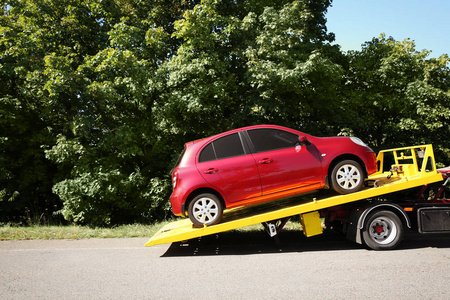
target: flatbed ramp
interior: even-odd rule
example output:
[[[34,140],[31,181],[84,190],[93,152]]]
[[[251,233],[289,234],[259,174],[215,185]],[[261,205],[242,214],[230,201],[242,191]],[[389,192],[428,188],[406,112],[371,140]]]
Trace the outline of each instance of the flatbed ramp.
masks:
[[[298,197],[238,208],[225,211],[221,223],[211,226],[196,228],[189,219],[184,219],[170,223],[157,232],[145,245],[146,247],[162,244],[183,241],[252,225],[304,214],[335,206],[392,193],[443,180],[442,174],[435,169],[434,154],[431,145],[420,146],[392,149],[381,151],[377,158],[380,163],[380,170],[367,179],[376,185],[355,193],[321,198],[313,198],[314,193],[302,195]],[[389,172],[383,172],[384,153],[393,152],[395,163]],[[423,162],[419,168],[418,155]],[[406,161],[410,163],[402,163]]]

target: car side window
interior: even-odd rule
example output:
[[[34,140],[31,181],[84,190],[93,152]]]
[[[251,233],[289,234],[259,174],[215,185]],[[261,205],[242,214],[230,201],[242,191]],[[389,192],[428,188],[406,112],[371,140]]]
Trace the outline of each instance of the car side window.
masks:
[[[212,143],[210,143],[203,149],[199,157],[199,162],[204,162],[214,160],[216,160],[216,158]]]
[[[237,132],[224,137],[218,139],[212,142],[205,147],[203,149],[199,157],[199,162],[203,162],[231,157],[243,155],[245,154],[240,138]]]
[[[295,134],[285,131],[277,129],[266,128],[264,129],[259,129],[249,130],[248,134],[255,148],[256,152],[261,152],[274,150],[295,147],[299,142],[299,136]]]

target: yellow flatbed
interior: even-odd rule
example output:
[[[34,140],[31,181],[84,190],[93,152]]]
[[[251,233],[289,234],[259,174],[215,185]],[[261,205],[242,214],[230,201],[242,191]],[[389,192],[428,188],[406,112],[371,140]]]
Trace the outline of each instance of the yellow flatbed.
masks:
[[[444,180],[442,176],[436,169],[432,145],[417,146],[384,150],[379,153],[377,159],[380,163],[379,171],[370,176],[367,180],[373,182],[375,187],[368,187],[356,193],[320,198],[315,197],[318,193],[308,193],[294,198],[271,201],[267,203],[226,210],[222,219],[221,223],[215,225],[195,228],[189,219],[184,219],[170,223],[157,232],[145,245],[147,247],[155,245],[182,241],[231,230],[251,225],[278,220],[296,215],[304,215],[327,208],[388,194]],[[394,162],[389,172],[383,172],[383,166],[385,159],[385,153],[393,153]]]

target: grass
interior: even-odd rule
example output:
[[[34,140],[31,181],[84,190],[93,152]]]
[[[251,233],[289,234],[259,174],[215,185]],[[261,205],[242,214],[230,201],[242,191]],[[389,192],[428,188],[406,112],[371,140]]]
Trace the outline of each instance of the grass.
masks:
[[[158,230],[169,222],[162,222],[152,225],[143,225],[139,224],[129,225],[123,225],[110,228],[94,228],[83,226],[32,226],[20,227],[8,225],[4,225],[0,227],[0,241],[11,240],[42,240],[65,239],[78,239],[101,238],[118,238],[141,237],[150,237],[158,231]]]
[[[40,226],[14,226],[7,224],[0,227],[0,241],[17,240],[45,240],[68,239],[112,238],[151,237],[161,228],[171,221],[166,221],[150,225],[135,224],[133,225],[123,225],[110,228],[93,228],[85,226]],[[263,226],[260,224],[253,225],[237,229],[237,231],[241,231],[245,232],[250,231],[258,231],[263,230]],[[300,222],[294,221],[289,221],[286,225],[284,230],[301,230]]]

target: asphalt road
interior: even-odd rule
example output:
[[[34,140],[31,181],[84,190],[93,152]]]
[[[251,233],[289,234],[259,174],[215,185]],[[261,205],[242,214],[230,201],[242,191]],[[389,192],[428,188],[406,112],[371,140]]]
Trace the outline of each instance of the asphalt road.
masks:
[[[281,233],[281,246],[276,246],[270,238],[263,233],[246,233],[228,232],[188,242],[144,248],[147,238],[40,241],[0,241],[0,299],[386,299],[450,299],[450,236],[434,236],[428,237],[410,236],[396,251],[370,251],[348,241],[338,234],[329,234],[308,238],[302,237],[300,232],[286,232]]]

